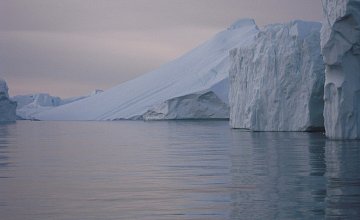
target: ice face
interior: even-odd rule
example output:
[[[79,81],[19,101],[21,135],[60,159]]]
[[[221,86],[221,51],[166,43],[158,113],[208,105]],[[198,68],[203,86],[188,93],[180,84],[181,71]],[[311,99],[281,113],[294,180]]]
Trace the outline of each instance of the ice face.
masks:
[[[0,122],[9,122],[16,121],[16,106],[17,106],[16,102],[9,100],[8,87],[6,81],[0,78]]]
[[[6,81],[4,79],[0,78],[0,95],[4,96],[9,97],[8,91],[8,87]]]
[[[59,98],[61,97],[53,96],[49,95],[51,94],[43,93],[38,93],[34,94],[26,95],[21,95],[15,96],[11,98],[13,101],[17,102],[17,108],[16,113],[20,118],[25,119],[34,119],[33,115],[36,114],[40,113],[44,111],[50,110],[56,107],[70,103],[76,101],[86,98],[87,96],[76,97],[64,99]]]
[[[360,139],[360,27],[360,0],[322,0],[325,19],[322,31],[321,38],[322,52],[326,66],[326,73],[325,92],[324,97],[325,101],[324,114],[326,136],[333,139]]]
[[[234,128],[244,128],[256,131],[304,131],[321,129],[323,125],[323,101],[324,67],[320,52],[320,23],[299,21],[294,21],[287,24],[279,24],[266,26],[257,36],[251,44],[232,50],[230,55],[232,64],[230,71],[230,125]]]
[[[154,106],[141,116],[141,119],[147,120],[151,120],[188,119],[225,119],[229,118],[229,106],[225,103],[211,90],[199,92],[198,93],[190,94],[184,96],[176,97]]]

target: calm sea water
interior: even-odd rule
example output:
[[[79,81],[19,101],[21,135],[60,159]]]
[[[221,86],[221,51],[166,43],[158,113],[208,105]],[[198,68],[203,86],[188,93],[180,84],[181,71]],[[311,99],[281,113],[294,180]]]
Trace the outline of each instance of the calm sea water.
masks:
[[[14,124],[0,125],[0,220],[24,220],[113,219],[136,220],[189,219],[194,220],[275,219],[360,219],[360,142],[353,141],[343,142],[327,141],[321,133],[255,133],[229,129],[227,121],[193,121],[135,122],[131,121],[111,122],[42,122],[20,121]]]

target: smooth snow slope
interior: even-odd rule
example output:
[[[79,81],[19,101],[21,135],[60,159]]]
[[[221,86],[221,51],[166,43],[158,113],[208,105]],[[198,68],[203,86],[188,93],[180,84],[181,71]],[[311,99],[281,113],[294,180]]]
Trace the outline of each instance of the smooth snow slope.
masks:
[[[106,91],[99,95],[75,102],[35,115],[36,118],[42,120],[108,120],[131,119],[141,119],[145,113],[167,101],[179,97],[190,98],[186,95],[194,94],[214,88],[219,83],[228,78],[229,62],[229,50],[236,47],[246,44],[253,39],[258,30],[254,21],[250,19],[244,19],[236,22],[226,30],[219,33],[208,41],[179,58],[171,62],[164,65],[158,69],[135,79],[124,83]],[[224,103],[228,103],[227,97],[224,92],[218,89],[212,90]],[[208,114],[211,105],[205,108]],[[180,119],[175,113],[175,118]],[[215,100],[212,96],[210,100]],[[208,118],[212,118],[210,114]]]

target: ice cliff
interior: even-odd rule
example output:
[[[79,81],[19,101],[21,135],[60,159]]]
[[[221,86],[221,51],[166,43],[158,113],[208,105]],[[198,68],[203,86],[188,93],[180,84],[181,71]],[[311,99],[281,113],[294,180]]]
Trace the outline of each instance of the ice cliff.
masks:
[[[173,98],[166,101],[158,105],[156,105],[151,108],[138,119],[149,120],[156,120],[179,119],[229,119],[229,108],[227,100],[227,94],[220,94],[228,90],[228,80],[226,79],[217,84],[213,87],[207,90],[178,97]]]
[[[326,136],[333,139],[360,139],[360,0],[322,0],[324,14],[325,18],[321,36],[322,52],[326,66],[326,71],[325,92],[324,96],[325,100],[324,116],[326,132]]]
[[[9,99],[8,88],[6,81],[0,78],[0,122],[9,122],[16,121],[16,106],[17,106],[16,102],[12,101]]]
[[[25,95],[21,95],[15,96],[11,98],[12,100],[17,102],[18,106],[17,107],[16,113],[20,118],[25,119],[32,119],[32,115],[46,110],[51,109],[62,104],[62,101],[60,97],[52,96],[48,94],[42,93],[37,93],[39,94]]]
[[[230,70],[230,125],[234,128],[244,128],[256,131],[302,131],[317,130],[323,128],[323,97],[324,75],[324,66],[320,51],[320,34],[321,24],[313,22],[295,21],[285,24],[269,25],[259,32],[252,43],[232,50],[230,54],[232,64]]]
[[[154,120],[161,119],[188,119],[201,118],[205,119],[218,118],[229,118],[228,97],[228,74],[230,65],[229,50],[250,43],[254,37],[258,33],[258,29],[254,21],[250,19],[244,19],[236,22],[227,29],[217,34],[213,38],[179,58],[162,66],[158,69],[137,78],[121,84],[102,93],[95,96],[91,97],[36,114],[34,117],[41,120],[105,120],[138,119]]]

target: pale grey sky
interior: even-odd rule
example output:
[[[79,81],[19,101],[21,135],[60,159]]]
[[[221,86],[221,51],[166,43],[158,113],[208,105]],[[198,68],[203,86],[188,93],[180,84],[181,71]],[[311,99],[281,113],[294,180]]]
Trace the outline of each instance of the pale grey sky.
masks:
[[[239,18],[254,18],[259,25],[282,22],[298,19],[321,21],[322,16],[321,1],[317,0],[60,0],[0,0],[0,76],[7,80],[11,95],[45,92],[64,97],[83,95],[89,93],[95,88],[106,89],[152,70],[169,61],[174,59],[208,39],[214,34],[224,29]]]

